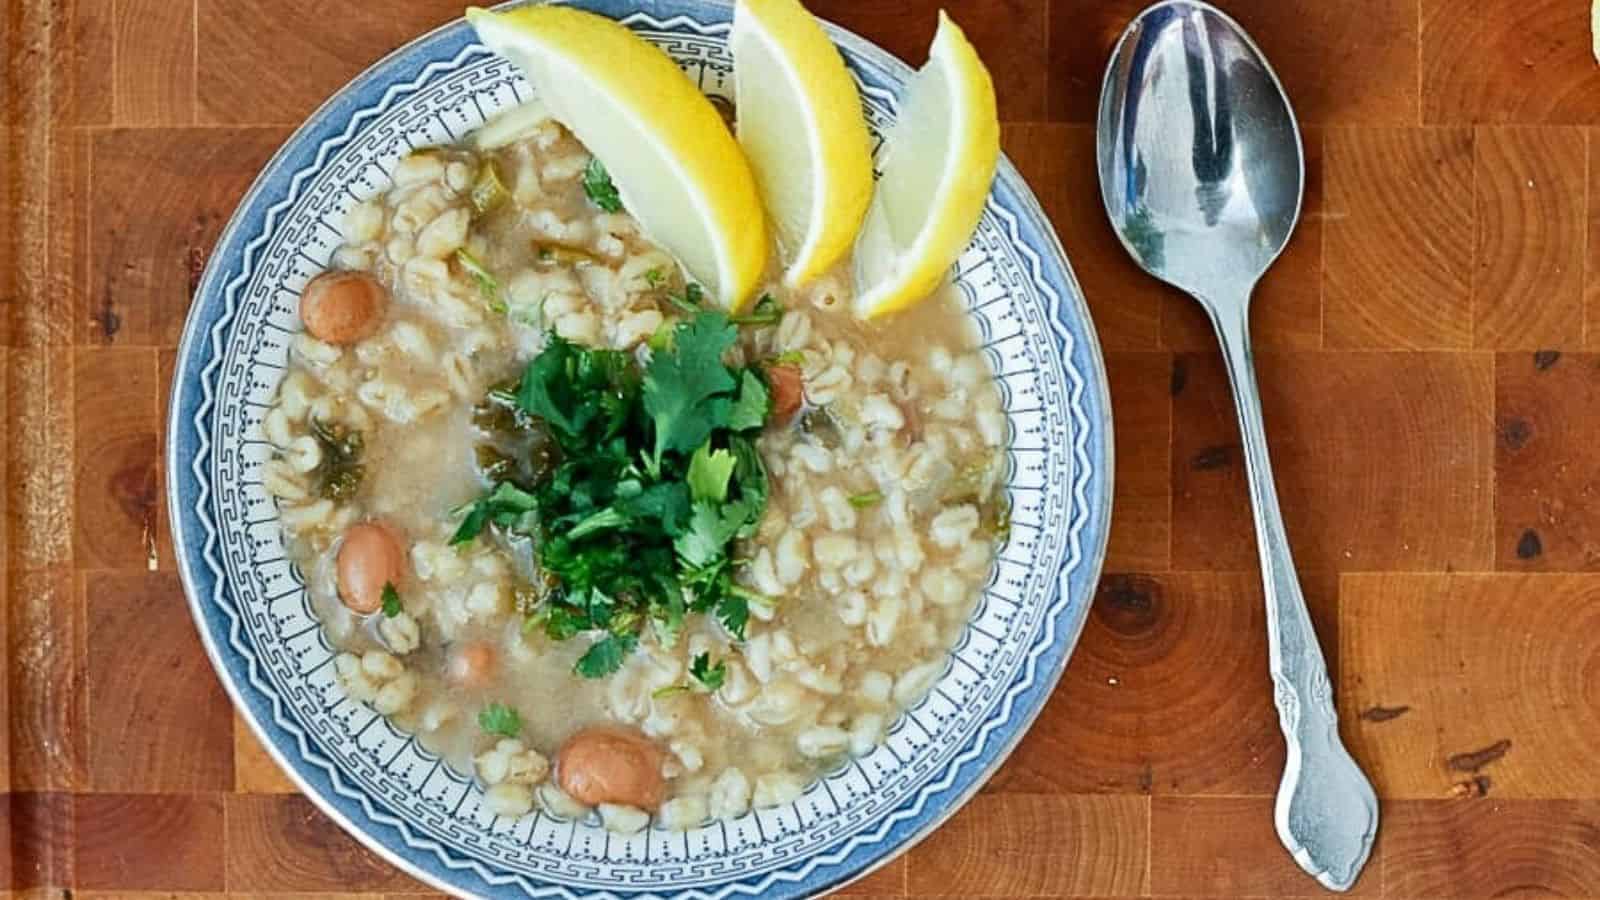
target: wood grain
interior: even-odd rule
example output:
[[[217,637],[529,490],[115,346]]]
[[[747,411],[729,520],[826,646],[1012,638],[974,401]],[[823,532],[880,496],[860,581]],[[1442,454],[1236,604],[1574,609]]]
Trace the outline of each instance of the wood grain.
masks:
[[[119,130],[97,132],[94,141],[90,280],[82,298],[81,342],[166,346],[175,345],[210,249],[230,213],[263,164],[287,136],[282,128]]]
[[[1380,838],[1384,879],[1390,896],[1481,898],[1515,896],[1600,897],[1600,804],[1592,800],[1487,800],[1450,801],[1395,801],[1387,807],[1388,820]]]
[[[1335,3],[1304,0],[1239,0],[1222,5],[1245,26],[1271,60],[1303,122],[1335,122],[1388,123],[1415,122],[1417,114],[1417,21],[1414,5],[1393,0],[1345,0]],[[1147,4],[1136,0],[1057,0],[1051,4],[1051,118],[1093,122],[1101,79],[1108,54],[1129,19]]]
[[[223,842],[225,831],[224,803],[222,796],[201,794],[89,794],[76,796],[76,882],[89,889],[194,891],[221,890],[225,887]]]
[[[1153,895],[1265,897],[1327,896],[1282,850],[1273,827],[1273,800],[1269,797],[1157,797],[1151,801],[1151,842],[1170,851],[1152,859],[1151,886]],[[1380,853],[1365,869],[1350,896],[1376,896],[1382,892],[1383,858]]]
[[[1419,800],[1487,796],[1491,801],[1507,798],[1600,798],[1600,762],[1590,748],[1600,729],[1600,706],[1593,701],[1600,677],[1593,635],[1600,629],[1600,575],[1533,575],[1357,574],[1342,578],[1341,654],[1347,662],[1339,699],[1354,752],[1369,763],[1383,797]],[[1391,717],[1363,715],[1372,709],[1405,710]],[[1476,688],[1469,693],[1460,688],[1467,678]]]
[[[939,5],[961,27],[987,64],[995,84],[1000,117],[1004,120],[1037,120],[1045,118],[1050,81],[1047,71],[1050,5],[1032,0],[952,0]],[[816,15],[863,34],[882,35],[881,46],[915,68],[924,65],[938,20],[932,8],[890,3],[862,3],[857,0],[813,0],[806,6]]]
[[[967,896],[984,892],[1004,896],[1074,895],[1138,896],[1147,892],[1146,861],[1149,806],[1143,798],[1119,796],[992,794],[976,797],[939,830],[908,853],[908,893],[920,896]]]
[[[113,56],[116,106],[113,117],[118,125],[188,125],[195,120],[195,4],[160,0],[114,0],[115,20]]]
[[[226,799],[226,839],[227,883],[248,886],[254,890],[308,892],[355,890],[364,892],[417,890],[416,883],[358,844],[299,795],[258,795],[234,794]]]
[[[308,22],[327,22],[327,5],[319,0],[202,0],[198,4],[198,64],[197,122],[204,124],[247,125],[296,125],[327,97],[364,68],[413,37],[461,15],[460,0],[376,0],[340,7],[337,27],[305,27]]]
[[[158,490],[158,360],[153,348],[85,348],[75,355],[75,381],[84,388],[78,392],[75,426],[78,465],[73,477],[76,484],[75,556],[84,566],[106,568],[149,566],[155,555],[156,510],[161,500]]]
[[[1476,236],[1473,293],[1473,346],[1501,349],[1582,348],[1584,327],[1583,284],[1587,230],[1586,194],[1588,138],[1580,128],[1483,127],[1476,130],[1474,184]]]
[[[83,609],[77,595],[74,572],[63,567],[46,570],[9,569],[7,594],[8,692],[12,704],[8,734],[12,767],[11,788],[20,791],[69,791],[86,789],[88,782],[87,714]]]
[[[9,837],[10,877],[6,883],[19,890],[28,890],[76,883],[75,863],[76,821],[73,795],[65,792],[44,792],[21,791],[7,795],[5,807],[5,822]]]
[[[298,790],[276,761],[268,754],[246,722],[235,712],[232,732],[233,738],[233,790],[240,793],[263,794],[293,794]]]
[[[1422,119],[1429,123],[1506,122],[1522,124],[1600,124],[1600,73],[1591,54],[1587,5],[1559,0],[1477,0],[1467,15],[1458,0],[1420,0]]]
[[[1550,352],[1503,354],[1496,361],[1495,568],[1522,571],[1592,571],[1600,569],[1600,458],[1596,458],[1592,414],[1600,400],[1600,359],[1597,355]]]
[[[1102,346],[1106,351],[1159,349],[1161,305],[1173,291],[1143,274],[1131,260],[1108,225],[1097,182],[1093,129],[1088,127],[1036,124],[1002,126],[1002,145],[1041,201],[1074,263],[1074,273],[1082,287]]]
[[[1252,571],[1235,573],[1109,574],[1103,579],[1088,622],[1061,685],[1008,764],[984,789],[991,792],[1065,793],[1094,792],[1172,795],[1223,794],[1268,796],[1274,792],[1283,767],[1283,744],[1269,690],[1256,689],[1268,684],[1265,617],[1260,576]],[[1332,578],[1313,575],[1302,580],[1323,644],[1331,649],[1338,646],[1336,586]]]
[[[230,790],[234,784],[232,710],[192,629],[188,607],[175,574],[147,573],[89,573],[85,585],[88,626],[88,700],[94,714],[89,723],[91,787],[95,790],[176,793]]]
[[[1326,177],[1324,298],[1326,347],[1341,349],[1461,349],[1471,346],[1472,317],[1471,302],[1474,237],[1474,148],[1471,129],[1359,128],[1330,128],[1326,135]]]
[[[1482,355],[1374,353],[1261,353],[1256,360],[1278,489],[1296,561],[1304,570],[1486,569],[1491,561],[1492,437],[1486,427],[1463,427],[1463,423],[1488,423],[1493,412],[1492,359]],[[1186,388],[1175,397],[1173,419],[1173,566],[1180,568],[1245,570],[1256,565],[1252,526],[1225,372],[1217,358],[1182,355],[1188,374]]]
[[[1168,353],[1111,352],[1105,358],[1112,403],[1117,412],[1118,453],[1115,461],[1113,518],[1105,565],[1112,571],[1162,570],[1170,564],[1171,495],[1169,474],[1171,442],[1171,394],[1175,380],[1183,376]]]
[[[55,5],[53,21],[58,62],[52,69],[56,111],[62,121],[78,125],[110,125],[114,117],[113,105],[117,91],[114,69],[115,49],[115,0],[66,0]],[[136,71],[138,61],[129,59]]]

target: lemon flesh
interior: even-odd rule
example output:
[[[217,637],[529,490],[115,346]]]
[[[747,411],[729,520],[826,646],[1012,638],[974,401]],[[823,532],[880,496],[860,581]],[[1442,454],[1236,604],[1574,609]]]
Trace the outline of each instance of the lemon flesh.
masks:
[[[868,318],[903,309],[932,294],[973,235],[981,216],[999,159],[999,127],[993,83],[976,52],[959,27],[942,12],[927,63],[908,83],[897,121],[887,135],[880,180],[856,245],[857,314]]]
[[[809,282],[849,253],[871,201],[873,185],[869,137],[857,88],[839,53],[816,19],[796,0],[738,0],[729,41],[734,59],[737,108],[737,137],[750,162],[765,206],[789,262],[782,278],[789,287]]]
[[[748,302],[765,270],[768,244],[765,219],[754,178],[743,153],[711,103],[664,52],[616,22],[594,14],[557,6],[528,6],[500,13],[470,7],[465,14],[485,46],[519,66],[555,119],[563,124],[606,166],[626,208],[639,221],[646,234],[678,258],[690,275],[726,308],[738,310]]]

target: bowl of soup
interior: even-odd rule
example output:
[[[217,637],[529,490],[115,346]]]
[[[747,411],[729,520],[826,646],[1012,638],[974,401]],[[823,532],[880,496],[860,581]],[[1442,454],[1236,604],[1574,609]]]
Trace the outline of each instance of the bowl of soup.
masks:
[[[170,505],[181,569],[201,636],[226,687],[266,748],[325,812],[391,861],[441,889],[482,896],[816,894],[862,875],[931,831],[993,773],[1048,697],[1082,625],[1106,543],[1111,427],[1101,360],[1083,298],[1056,237],[1021,177],[1003,160],[977,232],[935,297],[871,322],[856,317],[848,262],[797,289],[772,276],[742,313],[725,313],[604,189],[603,172],[582,142],[546,114],[525,80],[459,22],[417,39],[363,73],[311,117],[268,164],[225,229],[201,283],[182,339],[169,428]],[[711,98],[729,98],[728,9],[708,2],[595,2],[576,4],[616,19],[663,48]],[[829,26],[860,88],[872,132],[892,124],[908,67],[861,39]]]

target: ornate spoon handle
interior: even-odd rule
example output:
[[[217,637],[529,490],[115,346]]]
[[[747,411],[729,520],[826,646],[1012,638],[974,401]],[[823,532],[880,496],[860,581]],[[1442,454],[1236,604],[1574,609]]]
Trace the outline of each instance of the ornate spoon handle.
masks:
[[[1287,743],[1287,762],[1276,800],[1275,821],[1278,836],[1300,866],[1330,889],[1342,891],[1352,887],[1371,851],[1378,821],[1377,800],[1371,784],[1341,742],[1326,665],[1298,581],[1281,516],[1272,475],[1248,333],[1248,300],[1246,296],[1233,308],[1207,302],[1223,349],[1238,413],[1264,584],[1270,655],[1269,664],[1281,727]]]

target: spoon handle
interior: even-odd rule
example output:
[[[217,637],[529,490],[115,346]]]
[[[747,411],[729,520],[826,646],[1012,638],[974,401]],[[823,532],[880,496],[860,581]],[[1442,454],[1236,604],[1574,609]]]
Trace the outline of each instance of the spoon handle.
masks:
[[[1249,338],[1247,295],[1234,304],[1207,304],[1222,346],[1238,413],[1263,577],[1274,697],[1287,747],[1287,762],[1276,800],[1275,821],[1279,837],[1301,867],[1330,889],[1342,891],[1352,887],[1372,848],[1378,821],[1377,800],[1371,785],[1340,740],[1327,669],[1296,574],[1274,486]]]

